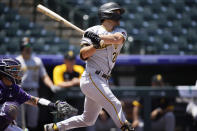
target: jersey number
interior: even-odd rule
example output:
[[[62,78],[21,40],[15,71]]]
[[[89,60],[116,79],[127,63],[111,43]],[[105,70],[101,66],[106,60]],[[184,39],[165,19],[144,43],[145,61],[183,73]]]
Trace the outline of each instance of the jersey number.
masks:
[[[113,52],[113,57],[112,62],[115,63],[117,58],[118,54],[117,52]]]

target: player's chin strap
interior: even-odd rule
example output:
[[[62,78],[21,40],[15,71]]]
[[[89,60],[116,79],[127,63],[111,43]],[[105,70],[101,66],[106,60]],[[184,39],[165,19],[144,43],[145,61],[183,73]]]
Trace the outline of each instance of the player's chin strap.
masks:
[[[134,131],[134,129],[131,124],[130,122],[126,121],[121,128],[122,131]]]

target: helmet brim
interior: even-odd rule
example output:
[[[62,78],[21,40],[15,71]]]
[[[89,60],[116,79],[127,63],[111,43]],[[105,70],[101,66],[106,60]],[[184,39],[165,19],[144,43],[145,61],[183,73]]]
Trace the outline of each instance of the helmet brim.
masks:
[[[115,8],[111,9],[111,11],[118,10],[120,10],[120,14],[122,14],[126,11],[125,10],[124,8]]]

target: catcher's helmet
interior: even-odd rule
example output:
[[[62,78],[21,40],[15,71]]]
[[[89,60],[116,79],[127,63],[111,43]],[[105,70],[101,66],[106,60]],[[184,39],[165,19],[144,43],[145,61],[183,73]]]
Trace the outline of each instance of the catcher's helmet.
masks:
[[[23,37],[20,43],[20,51],[24,51],[22,50],[26,47],[31,47],[30,40],[28,37],[24,37],[24,39]]]
[[[6,77],[11,81],[12,81],[13,84],[19,84],[21,83],[22,73],[21,69],[21,65],[19,61],[13,58],[2,58],[4,59],[0,59],[0,76]]]
[[[124,9],[120,7],[117,3],[113,2],[108,2],[110,3],[106,3],[100,6],[102,7],[99,8],[98,15],[100,20],[102,21],[106,19],[109,19],[117,21],[121,19],[121,13],[122,15],[125,11]],[[116,13],[117,12],[112,12],[115,10],[120,10],[120,14]]]

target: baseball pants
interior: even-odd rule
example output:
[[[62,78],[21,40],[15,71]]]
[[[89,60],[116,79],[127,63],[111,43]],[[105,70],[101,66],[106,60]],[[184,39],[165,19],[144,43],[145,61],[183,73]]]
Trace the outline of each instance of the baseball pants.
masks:
[[[174,131],[175,129],[175,117],[173,113],[174,112],[167,112],[165,115],[158,120],[156,121],[152,121],[152,131],[159,131],[157,130],[162,131]]]
[[[167,112],[166,114],[156,121],[151,121],[151,125],[152,131],[174,131],[175,129],[175,117],[173,113],[174,112]],[[137,131],[143,131],[144,129],[144,124],[142,123],[144,123],[140,118],[140,125],[134,130]]]
[[[103,108],[106,110],[113,120],[118,128],[121,128],[126,119],[123,113],[121,102],[116,98],[112,92],[109,87],[108,81],[104,78],[94,73],[89,73],[85,71],[80,81],[80,87],[83,93],[85,94],[84,111],[82,115],[74,116],[70,118],[63,121],[57,123],[58,128],[62,131],[63,131],[75,128],[84,127],[94,125],[101,110]]]
[[[23,104],[19,109],[19,113],[17,119],[17,123],[21,128],[22,126],[22,119],[25,119],[27,124],[27,127],[33,128],[37,127],[38,121],[39,110],[38,107],[33,106],[31,105]],[[38,94],[37,90],[32,90],[34,91],[30,91],[26,92],[33,96],[38,96]],[[22,118],[22,111],[21,107],[22,107],[25,115],[25,118]]]
[[[4,130],[7,131],[24,131],[22,129],[14,125],[10,125]]]

